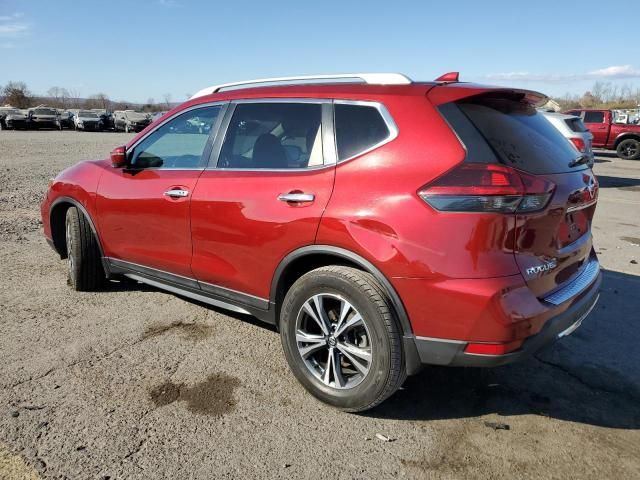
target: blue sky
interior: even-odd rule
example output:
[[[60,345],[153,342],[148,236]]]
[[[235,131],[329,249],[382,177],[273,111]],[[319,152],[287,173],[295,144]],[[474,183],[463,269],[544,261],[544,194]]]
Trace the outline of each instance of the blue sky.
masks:
[[[43,94],[52,86],[62,86],[84,97],[102,91],[115,100],[146,101],[149,97],[160,101],[167,92],[175,102],[208,85],[245,79],[298,74],[399,71],[416,80],[430,80],[445,72],[459,69],[462,80],[533,88],[552,95],[585,92],[597,79],[640,87],[640,59],[637,36],[632,27],[617,35],[615,25],[625,25],[618,13],[636,11],[638,0],[602,0],[506,1],[499,0],[411,1],[267,1],[111,0],[107,1],[37,0],[0,0],[0,86],[11,80],[24,80],[33,92]]]

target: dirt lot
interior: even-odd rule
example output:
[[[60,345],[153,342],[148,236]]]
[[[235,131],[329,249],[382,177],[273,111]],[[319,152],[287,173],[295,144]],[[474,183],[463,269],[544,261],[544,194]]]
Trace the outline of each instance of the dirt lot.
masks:
[[[107,292],[74,293],[65,285],[65,267],[41,236],[38,205],[49,177],[82,159],[100,157],[129,138],[126,134],[4,131],[0,133],[0,263],[4,269],[0,299],[0,478],[70,478],[74,479],[159,478],[464,478],[640,478],[640,348],[640,162],[623,161],[608,153],[599,156],[595,169],[603,188],[594,227],[595,243],[606,271],[600,303],[584,325],[570,337],[524,363],[492,370],[430,368],[407,381],[403,390],[368,415],[344,414],[322,405],[304,392],[287,369],[276,332],[255,321],[206,307],[150,288],[113,285]],[[491,428],[486,421],[509,425],[509,430]],[[392,439],[388,443],[376,438],[377,432]]]

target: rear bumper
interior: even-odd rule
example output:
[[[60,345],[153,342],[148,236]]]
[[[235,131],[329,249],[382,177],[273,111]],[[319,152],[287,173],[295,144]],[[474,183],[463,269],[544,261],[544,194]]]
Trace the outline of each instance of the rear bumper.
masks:
[[[451,366],[482,367],[493,367],[508,364],[522,359],[532,355],[539,350],[560,338],[573,332],[591,312],[597,302],[603,274],[598,273],[591,285],[568,302],[572,304],[560,313],[548,319],[538,333],[527,338],[518,350],[502,355],[483,355],[466,353],[465,349],[469,342],[460,340],[450,340],[437,338],[415,337],[415,345],[421,364],[429,364]]]

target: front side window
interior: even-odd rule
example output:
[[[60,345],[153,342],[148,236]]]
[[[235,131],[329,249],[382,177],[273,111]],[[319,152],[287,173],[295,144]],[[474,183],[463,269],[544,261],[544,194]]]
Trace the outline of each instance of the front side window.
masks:
[[[584,121],[584,123],[603,123],[604,121],[604,112],[598,111],[587,111],[589,112],[585,112]]]
[[[305,168],[323,165],[321,129],[321,104],[307,103],[241,103],[236,106],[222,147],[217,168],[260,169],[288,169]]]
[[[365,152],[386,140],[390,135],[390,131],[379,110],[373,106],[345,104],[335,103],[335,119],[336,141],[338,153],[338,160],[344,160]]]
[[[221,110],[221,106],[212,106],[192,110],[177,116],[163,125],[148,136],[134,148],[130,161],[131,168],[164,168],[181,169],[198,168],[210,134]]]

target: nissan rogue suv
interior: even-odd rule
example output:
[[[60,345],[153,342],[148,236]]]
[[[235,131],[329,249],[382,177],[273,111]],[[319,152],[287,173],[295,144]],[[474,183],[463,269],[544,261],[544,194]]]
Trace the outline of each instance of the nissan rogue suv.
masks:
[[[576,329],[596,304],[602,274],[592,244],[591,226],[598,194],[598,182],[574,147],[535,109],[546,97],[533,91],[460,83],[454,72],[431,82],[414,82],[399,74],[367,74],[262,80],[208,87],[152,124],[125,145],[114,149],[109,159],[82,162],[60,173],[51,183],[41,208],[45,237],[68,266],[68,281],[74,290],[98,290],[106,280],[127,277],[200,302],[254,316],[277,327],[291,371],[308,391],[324,402],[347,411],[364,411],[384,401],[425,364],[457,366],[495,366],[521,359]]]

